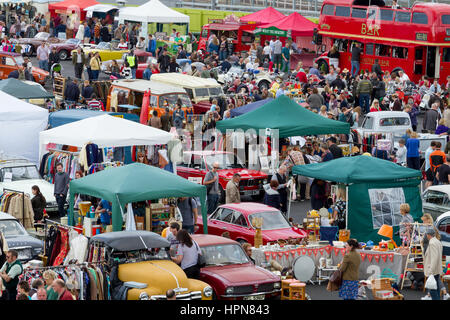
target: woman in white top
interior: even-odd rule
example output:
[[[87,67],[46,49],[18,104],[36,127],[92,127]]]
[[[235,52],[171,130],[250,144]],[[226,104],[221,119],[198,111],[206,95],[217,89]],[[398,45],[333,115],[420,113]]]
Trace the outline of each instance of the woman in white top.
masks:
[[[198,256],[201,252],[198,245],[192,238],[186,230],[182,229],[177,234],[176,238],[179,242],[178,249],[175,257],[172,257],[172,259],[175,263],[180,264],[181,267],[186,274],[187,277],[191,279],[199,279],[200,269],[198,266]]]
[[[319,115],[324,116],[322,117],[328,118],[327,109],[325,105],[322,105],[320,109]]]
[[[359,119],[361,114],[361,107],[359,106],[354,108],[352,113],[353,121],[354,122],[352,126],[351,127],[352,129],[356,129],[358,126]]]

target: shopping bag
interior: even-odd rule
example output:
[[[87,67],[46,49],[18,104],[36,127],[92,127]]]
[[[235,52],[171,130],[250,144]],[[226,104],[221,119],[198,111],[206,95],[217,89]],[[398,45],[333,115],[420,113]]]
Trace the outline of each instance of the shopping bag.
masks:
[[[329,281],[328,282],[326,290],[331,292],[335,291],[338,291],[340,288],[340,286],[339,286],[333,282]]]
[[[437,290],[437,283],[434,277],[435,276],[429,276],[427,279],[426,283],[425,284],[425,288],[431,290]]]

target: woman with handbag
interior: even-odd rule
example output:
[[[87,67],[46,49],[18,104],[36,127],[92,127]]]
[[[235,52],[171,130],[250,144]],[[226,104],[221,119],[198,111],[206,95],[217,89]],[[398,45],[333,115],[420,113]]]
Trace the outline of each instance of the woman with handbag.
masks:
[[[359,273],[359,267],[361,262],[361,258],[360,254],[355,250],[359,248],[359,244],[356,239],[348,239],[346,247],[348,251],[345,255],[341,264],[339,268],[342,274],[342,284],[339,291],[339,296],[345,300],[356,300],[358,295]]]
[[[181,267],[186,274],[187,277],[191,279],[199,279],[200,271],[203,262],[201,258],[201,251],[197,243],[195,242],[187,231],[182,229],[177,233],[176,238],[179,242],[178,249],[175,257],[172,257],[172,259],[175,263],[180,264]]]

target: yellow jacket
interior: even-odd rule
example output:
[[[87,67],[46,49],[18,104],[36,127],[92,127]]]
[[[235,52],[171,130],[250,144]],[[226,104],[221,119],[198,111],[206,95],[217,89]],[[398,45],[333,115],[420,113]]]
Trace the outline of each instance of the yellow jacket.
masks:
[[[90,64],[91,70],[100,70],[100,60],[97,58],[93,57],[92,59],[91,57]]]

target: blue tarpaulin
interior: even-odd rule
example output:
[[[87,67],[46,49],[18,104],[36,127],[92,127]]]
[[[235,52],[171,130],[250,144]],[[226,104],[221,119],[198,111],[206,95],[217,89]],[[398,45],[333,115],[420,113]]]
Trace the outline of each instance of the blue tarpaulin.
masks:
[[[266,99],[257,101],[240,107],[236,108],[230,110],[230,116],[232,117],[236,117],[249,112],[260,107],[265,104],[273,100],[272,98],[268,98]]]
[[[109,114],[113,116],[118,116],[128,120],[134,121],[139,123],[139,116],[135,114],[126,113],[108,112],[88,110],[78,109],[72,109],[70,110],[63,110],[49,113],[49,118],[48,122],[49,124],[49,128],[53,128],[73,122],[85,119],[91,117],[93,117],[105,114]]]

